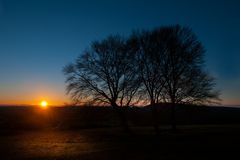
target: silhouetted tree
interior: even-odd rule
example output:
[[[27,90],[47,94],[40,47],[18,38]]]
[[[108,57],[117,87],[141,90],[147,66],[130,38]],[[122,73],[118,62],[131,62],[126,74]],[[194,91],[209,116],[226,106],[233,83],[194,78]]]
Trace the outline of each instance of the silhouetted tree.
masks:
[[[151,31],[136,32],[131,37],[131,44],[137,53],[139,76],[143,82],[143,86],[147,94],[151,108],[152,108],[153,118],[155,122],[154,125],[156,132],[158,132],[157,111],[155,103],[164,102],[171,103],[171,110],[172,128],[176,130],[175,109],[176,103],[203,103],[210,102],[218,99],[218,92],[214,91],[214,78],[210,77],[208,73],[204,71],[203,67],[204,63],[203,57],[205,51],[203,46],[197,39],[196,35],[189,28],[178,25],[161,27]]]
[[[165,42],[162,42],[161,35],[152,32],[146,31],[142,31],[144,32],[134,32],[130,38],[129,42],[135,52],[137,52],[136,56],[138,67],[138,73],[143,85],[142,87],[145,92],[146,98],[150,104],[151,109],[153,118],[153,122],[155,131],[157,133],[159,132],[158,121],[158,115],[157,111],[156,104],[162,101],[162,97],[161,95],[164,84],[165,84],[162,73],[163,61],[163,51],[162,44]]]
[[[159,69],[161,69],[161,75],[164,82],[164,86],[162,91],[162,95],[164,95],[164,101],[171,103],[172,109],[171,108],[172,129],[176,131],[175,107],[177,103],[201,103],[212,102],[218,99],[218,92],[214,91],[215,83],[213,78],[205,71],[203,67],[204,63],[204,56],[205,50],[201,43],[198,40],[196,36],[191,29],[178,25],[173,26],[162,27],[153,31],[153,34],[159,34],[163,40],[162,39],[163,45],[163,57],[162,55],[163,66]]]
[[[66,84],[67,82],[67,93],[70,94],[73,100],[81,102],[90,102],[94,104],[110,105],[116,110],[119,115],[121,119],[122,125],[127,132],[129,130],[124,110],[127,107],[133,105],[139,101],[139,97],[137,97],[138,89],[141,83],[140,83],[137,72],[136,64],[134,64],[134,54],[128,46],[125,39],[119,36],[111,36],[100,42],[99,41],[93,42],[90,48],[77,59],[75,63],[69,65],[64,68],[64,72],[67,77]]]

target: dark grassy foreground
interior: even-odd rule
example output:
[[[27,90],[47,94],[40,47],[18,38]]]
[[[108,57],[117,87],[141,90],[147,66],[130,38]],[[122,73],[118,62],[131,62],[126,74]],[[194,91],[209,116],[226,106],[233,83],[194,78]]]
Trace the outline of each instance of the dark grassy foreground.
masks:
[[[92,160],[98,159],[121,160],[131,160],[136,159],[140,160],[147,159],[161,159],[161,160],[176,159],[239,159],[240,131],[240,126],[234,125],[220,125],[216,126],[181,126],[177,133],[172,133],[167,129],[162,129],[162,133],[158,136],[156,136],[151,128],[134,128],[132,136],[123,134],[119,128],[106,129],[86,129],[71,131],[46,130],[36,131],[21,131],[13,133],[11,132],[1,132],[0,141],[0,149],[1,159],[69,159]]]
[[[0,159],[55,159],[106,160],[131,160],[158,159],[162,160],[175,159],[187,159],[191,160],[214,159],[240,159],[239,149],[240,143],[240,109],[236,108],[182,106],[177,109],[177,118],[178,130],[175,134],[171,132],[169,124],[170,120],[169,117],[170,111],[167,105],[159,108],[159,122],[161,130],[160,136],[155,135],[152,126],[151,114],[149,108],[133,108],[126,111],[129,124],[132,131],[130,135],[124,134],[119,126],[119,119],[111,108],[78,108],[80,107],[51,108],[44,110],[32,107],[0,107]]]
[[[48,129],[73,130],[77,129],[96,128],[103,128],[119,127],[120,123],[118,115],[111,107],[51,107],[45,110],[42,109],[36,106],[34,107],[27,107],[21,106],[16,107],[12,106],[10,107],[0,107],[0,130],[25,130]],[[220,107],[192,106],[176,106],[176,120],[178,125],[210,125],[221,124],[240,124],[240,108]],[[128,122],[130,126],[139,127],[147,127],[152,126],[152,115],[151,111],[149,107],[141,108],[134,107],[136,108],[130,108],[125,111]],[[159,125],[169,125],[171,122],[171,107],[167,105],[162,105],[157,108],[158,112],[158,121]]]

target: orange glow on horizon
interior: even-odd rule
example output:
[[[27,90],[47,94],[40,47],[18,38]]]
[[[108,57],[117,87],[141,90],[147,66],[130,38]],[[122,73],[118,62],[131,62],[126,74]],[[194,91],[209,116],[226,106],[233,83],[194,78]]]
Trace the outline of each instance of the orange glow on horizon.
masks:
[[[44,100],[43,101],[42,100],[40,104],[41,108],[45,108],[44,109],[48,107],[48,102]]]
[[[45,82],[43,81],[42,83],[41,79],[32,79],[29,81],[25,81],[21,83],[15,85],[18,85],[12,89],[11,90],[11,86],[5,86],[2,88],[0,87],[1,88],[0,95],[0,105],[5,106],[3,105],[10,106],[37,106],[39,107],[42,100],[46,100],[48,102],[48,106],[64,106],[65,103],[69,103],[71,102],[69,98],[65,93],[65,89],[64,86],[58,86],[57,84],[53,84]]]
[[[56,106],[56,107],[60,106],[64,106],[66,104],[71,102],[66,95],[66,97],[55,96],[55,97],[51,95],[46,94],[46,96],[42,96],[28,95],[17,96],[12,98],[13,97],[1,97],[1,94],[0,97],[0,105],[5,106],[3,105],[10,106],[41,106],[41,102],[44,100],[47,101],[49,107],[50,106]]]

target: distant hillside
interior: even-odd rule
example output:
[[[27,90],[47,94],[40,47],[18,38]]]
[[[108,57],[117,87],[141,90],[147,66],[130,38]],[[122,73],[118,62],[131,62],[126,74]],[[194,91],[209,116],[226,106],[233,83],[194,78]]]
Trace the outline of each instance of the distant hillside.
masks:
[[[113,127],[121,125],[117,115],[113,109],[109,107],[54,107],[44,110],[37,107],[11,106],[5,107],[0,107],[0,130],[11,129],[42,129],[46,128],[61,129],[79,129],[83,128],[104,127]],[[182,105],[176,107],[176,114],[177,124],[240,124],[240,108],[220,107],[194,106]],[[126,114],[127,114],[128,122],[130,126],[152,126],[152,120],[150,107],[136,107],[127,109]],[[166,104],[158,105],[159,125],[166,125],[170,124],[170,116],[171,110],[170,106]]]

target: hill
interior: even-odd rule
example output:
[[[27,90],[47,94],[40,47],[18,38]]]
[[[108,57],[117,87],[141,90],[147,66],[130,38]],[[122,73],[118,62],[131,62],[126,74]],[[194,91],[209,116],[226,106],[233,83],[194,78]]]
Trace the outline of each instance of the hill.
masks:
[[[38,107],[20,106],[2,106],[0,109],[0,126],[1,130],[12,129],[44,129],[48,128],[59,129],[76,129],[87,128],[110,127],[118,127],[120,124],[117,114],[112,108],[108,107],[49,107],[48,109],[44,110]],[[213,124],[240,124],[240,108],[221,107],[207,106],[196,106],[182,105],[176,107],[176,119],[178,125],[190,125]],[[151,112],[150,107],[134,107],[126,110],[128,122],[130,126],[151,126],[152,124]],[[171,109],[169,105],[164,104],[158,106],[158,115],[159,124],[164,126],[170,124],[170,117]]]

